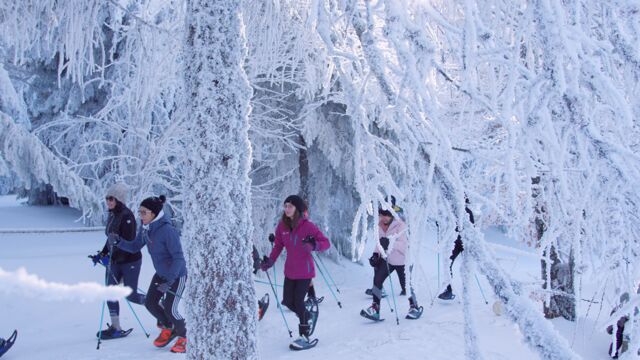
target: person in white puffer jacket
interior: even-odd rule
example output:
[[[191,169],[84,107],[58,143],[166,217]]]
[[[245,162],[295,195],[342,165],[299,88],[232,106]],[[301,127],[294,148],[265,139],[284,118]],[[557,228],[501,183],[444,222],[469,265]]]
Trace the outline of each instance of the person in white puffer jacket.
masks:
[[[379,215],[379,219],[378,228],[380,237],[373,255],[370,259],[370,263],[374,268],[373,288],[370,290],[373,297],[373,303],[368,309],[360,311],[362,316],[375,320],[379,320],[380,303],[382,295],[382,285],[389,275],[394,271],[398,272],[400,282],[402,290],[401,295],[406,295],[405,272],[405,264],[408,247],[407,226],[400,218],[394,217],[391,211],[379,207],[378,211]],[[401,209],[395,205],[395,198],[391,195],[391,205],[396,213]],[[418,305],[414,303],[413,297],[409,299],[410,305],[410,310]]]

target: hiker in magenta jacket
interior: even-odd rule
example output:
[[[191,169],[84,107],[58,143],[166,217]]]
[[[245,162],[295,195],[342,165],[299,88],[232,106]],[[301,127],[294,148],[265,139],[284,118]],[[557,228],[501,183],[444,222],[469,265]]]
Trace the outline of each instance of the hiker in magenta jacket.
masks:
[[[296,313],[300,321],[299,330],[300,336],[307,341],[312,324],[309,324],[310,314],[306,309],[304,299],[312,279],[315,277],[315,269],[312,251],[323,251],[330,248],[330,242],[316,226],[306,218],[306,206],[302,198],[296,195],[291,195],[285,199],[283,216],[276,228],[274,246],[270,255],[261,265],[261,270],[266,271],[273,265],[285,247],[287,251],[287,256],[285,261],[284,272],[283,304]]]

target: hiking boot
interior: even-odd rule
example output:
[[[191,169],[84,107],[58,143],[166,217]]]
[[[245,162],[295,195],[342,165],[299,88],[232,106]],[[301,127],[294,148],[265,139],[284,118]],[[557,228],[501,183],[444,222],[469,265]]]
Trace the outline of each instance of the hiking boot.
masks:
[[[171,352],[176,353],[185,353],[186,351],[187,339],[184,337],[178,337],[178,338],[176,342],[170,350]]]
[[[368,318],[372,320],[380,320],[379,305],[373,303],[370,307],[365,310],[361,311],[361,315]]]
[[[451,285],[447,285],[447,288],[439,295],[438,296],[439,299],[444,300],[452,300],[456,297],[455,296],[452,291]]]
[[[176,335],[174,334],[172,329],[167,328],[163,328],[160,333],[158,337],[153,342],[156,347],[165,347]]]

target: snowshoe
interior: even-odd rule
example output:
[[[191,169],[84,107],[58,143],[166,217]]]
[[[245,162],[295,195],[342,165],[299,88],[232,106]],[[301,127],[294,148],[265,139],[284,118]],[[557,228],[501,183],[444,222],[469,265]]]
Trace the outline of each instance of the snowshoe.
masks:
[[[107,340],[120,338],[125,337],[131,333],[133,329],[134,328],[131,328],[127,330],[117,329],[112,326],[108,326],[107,330],[102,330],[97,333],[96,336],[97,337],[103,340]]]
[[[310,326],[309,332],[309,336],[313,334],[314,331],[317,324],[319,313],[318,303],[312,298],[311,298],[307,300],[311,300],[309,306],[305,305],[306,308],[309,313],[309,318],[308,323]]]
[[[13,345],[14,344],[17,337],[17,330],[14,330],[12,334],[9,338],[5,340],[0,338],[0,356],[1,356],[9,350]]]
[[[269,294],[267,293],[259,300],[258,301],[258,320],[260,321],[264,316],[268,308],[269,304]]]
[[[451,285],[447,285],[447,287],[445,291],[444,291],[440,294],[438,296],[439,299],[447,301],[454,300],[455,298],[455,296],[452,291]]]
[[[407,319],[416,320],[414,319],[419,319],[421,316],[423,311],[423,307],[421,306],[417,307],[415,306],[411,306],[408,313],[405,317]]]
[[[372,304],[370,307],[365,310],[361,310],[360,315],[370,320],[377,321],[381,321],[385,320],[380,318],[379,310],[375,304]]]
[[[312,340],[308,339],[310,338],[304,335],[301,335],[298,339],[294,340],[289,346],[290,349],[295,351],[304,350],[312,348],[317,344],[319,340],[317,338]]]
[[[306,307],[308,311],[310,306],[311,306],[312,300],[313,298],[317,304],[319,304],[324,300],[324,296],[323,296],[318,298],[308,297],[305,301],[305,307]]]

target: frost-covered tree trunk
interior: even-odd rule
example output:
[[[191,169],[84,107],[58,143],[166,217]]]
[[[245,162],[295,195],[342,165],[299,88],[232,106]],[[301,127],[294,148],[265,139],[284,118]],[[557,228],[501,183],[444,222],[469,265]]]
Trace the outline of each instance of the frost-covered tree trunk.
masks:
[[[543,305],[545,317],[550,318],[563,317],[568,320],[575,321],[576,315],[574,292],[574,282],[573,278],[574,268],[574,259],[572,251],[566,256],[561,256],[554,246],[550,246],[548,251],[544,252],[545,257],[541,261],[542,266],[543,288],[549,291],[550,296],[548,296]]]
[[[184,206],[185,226],[184,234],[190,280],[187,289],[187,323],[189,344],[188,359],[257,359],[256,326],[256,303],[250,264],[252,220],[251,215],[249,170],[251,149],[248,140],[248,108],[251,91],[242,66],[246,55],[245,40],[240,14],[240,1],[234,0],[188,0],[186,20],[185,77],[189,156],[187,163],[188,176],[184,184],[185,202]]]

